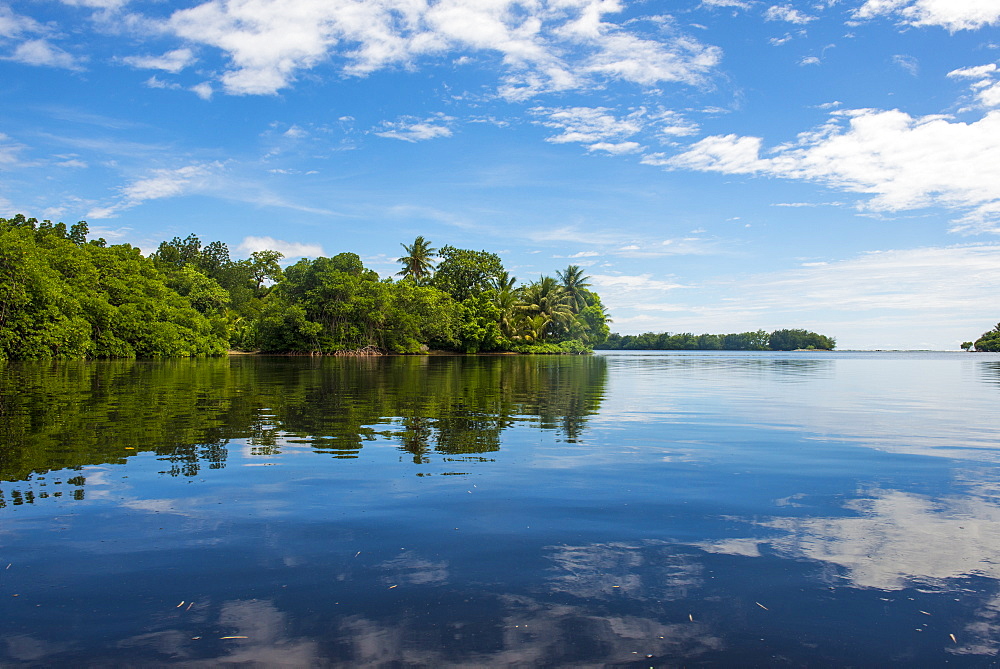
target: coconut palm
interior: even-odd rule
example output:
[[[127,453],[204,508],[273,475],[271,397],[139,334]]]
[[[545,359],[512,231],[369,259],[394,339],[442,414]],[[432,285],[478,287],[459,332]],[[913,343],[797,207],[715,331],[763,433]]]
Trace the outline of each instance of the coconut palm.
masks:
[[[565,271],[557,271],[557,274],[562,282],[562,286],[567,294],[567,301],[574,312],[578,313],[589,305],[586,288],[588,288],[592,285],[588,282],[590,277],[584,275],[584,271],[581,267],[574,265],[569,265]]]
[[[543,316],[547,322],[544,333],[538,338],[542,339],[566,329],[573,320],[573,312],[568,300],[568,293],[553,277],[541,277],[538,281],[534,282],[523,289],[520,308],[528,317]]]
[[[412,280],[418,283],[422,283],[428,279],[433,271],[433,258],[436,251],[423,236],[417,236],[411,245],[401,244],[406,252],[406,256],[397,259],[404,267],[396,274]]]
[[[516,332],[516,323],[518,314],[519,292],[514,286],[517,278],[510,276],[507,271],[503,271],[495,278],[495,290],[494,303],[499,310],[500,314],[498,323],[503,334],[508,337],[513,337]]]

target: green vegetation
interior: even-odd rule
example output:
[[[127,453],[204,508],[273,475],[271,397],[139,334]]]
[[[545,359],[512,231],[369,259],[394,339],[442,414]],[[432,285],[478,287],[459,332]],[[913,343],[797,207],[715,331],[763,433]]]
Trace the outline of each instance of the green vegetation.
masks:
[[[975,351],[986,352],[1000,352],[1000,322],[994,328],[982,334],[975,342],[971,344]],[[970,348],[963,343],[962,348],[966,350]]]
[[[213,308],[212,286],[199,285],[196,277],[187,277],[196,299],[205,298],[203,311],[170,285],[171,278],[159,269],[153,259],[143,257],[139,250],[127,245],[107,246],[103,239],[87,242],[87,223],[77,223],[67,232],[65,225],[37,221],[19,216],[9,220],[0,219],[0,359],[154,357],[221,354],[227,349],[226,323]]]
[[[71,227],[19,216],[0,220],[0,359],[145,358],[218,355],[229,349],[278,353],[326,354],[358,352],[383,353],[419,353],[433,349],[458,352],[585,353],[608,337],[608,313],[578,266],[570,266],[555,278],[545,276],[519,287],[496,254],[445,246],[436,251],[422,236],[403,248],[401,279],[382,278],[351,252],[329,258],[303,259],[282,270],[280,253],[268,250],[253,253],[249,259],[233,261],[224,242],[203,243],[196,235],[165,241],[148,257],[129,245],[107,245],[104,239],[88,241],[85,221]]]
[[[733,334],[708,334],[696,335],[689,333],[674,334],[666,333],[648,333],[637,335],[620,335],[616,333],[610,334],[606,341],[594,347],[605,350],[735,350],[762,351],[766,350],[785,351],[801,349],[833,350],[836,344],[835,339],[802,329],[781,329],[769,334],[763,330]]]

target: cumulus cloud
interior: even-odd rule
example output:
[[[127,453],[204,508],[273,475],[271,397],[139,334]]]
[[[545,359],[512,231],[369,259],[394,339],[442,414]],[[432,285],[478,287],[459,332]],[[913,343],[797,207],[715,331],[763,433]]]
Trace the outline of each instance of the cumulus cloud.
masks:
[[[123,58],[123,62],[134,67],[142,69],[157,69],[176,74],[196,61],[194,54],[190,49],[182,48],[167,52],[158,56],[135,56]]]
[[[452,136],[453,132],[450,126],[456,120],[452,117],[440,113],[424,119],[407,116],[393,122],[384,122],[379,130],[373,132],[376,136],[401,140],[409,142],[415,142]]]
[[[422,57],[446,56],[452,59],[479,52],[498,55],[502,61],[501,95],[513,99],[525,99],[541,92],[576,89],[601,79],[616,79],[647,85],[669,82],[698,83],[719,62],[721,51],[680,34],[645,36],[604,18],[622,10],[617,3],[598,0],[500,0],[490,3],[471,3],[455,0],[415,3],[404,0],[261,0],[251,3],[232,0],[213,0],[172,13],[165,28],[190,42],[216,47],[228,55],[230,66],[220,77],[225,92],[232,94],[273,94],[292,83],[299,72],[333,60],[341,64],[344,75],[362,76],[387,67],[409,66]]]
[[[319,257],[324,255],[324,251],[321,245],[313,243],[293,242],[277,239],[267,236],[246,236],[235,250],[247,256],[257,251],[271,250],[281,252],[288,262],[302,257]]]
[[[74,70],[82,69],[77,58],[44,39],[33,39],[20,43],[8,59],[28,65],[56,67]]]
[[[790,4],[784,5],[775,5],[768,8],[765,12],[764,16],[766,21],[782,21],[797,24],[805,24],[817,19],[816,17],[805,14],[796,9]]]
[[[948,72],[947,77],[955,79],[971,79],[970,88],[972,92],[972,97],[976,105],[988,108],[1000,107],[1000,71],[994,62],[984,65],[958,69]]]
[[[962,212],[952,229],[967,232],[1000,231],[1000,163],[995,159],[1000,151],[1000,111],[990,111],[978,121],[965,123],[942,116],[912,117],[898,110],[886,111],[863,109],[831,112],[830,121],[820,128],[800,134],[797,141],[775,147],[764,154],[762,138],[732,135],[705,137],[681,154],[669,158],[659,154],[645,157],[644,163],[678,169],[772,176],[818,182],[834,188],[873,195],[863,206],[868,211],[901,211],[937,205]]]
[[[93,209],[87,214],[87,218],[101,219],[113,217],[122,211],[139,205],[147,201],[172,197],[205,189],[222,168],[222,163],[208,163],[194,164],[175,169],[161,169],[153,170],[150,176],[138,179],[121,189],[121,195],[118,201],[111,205]]]
[[[902,23],[915,26],[940,26],[952,32],[963,30],[973,30],[988,26],[1000,24],[1000,6],[992,0],[868,0],[853,13],[857,19],[867,19],[879,16],[891,16],[899,19]]]

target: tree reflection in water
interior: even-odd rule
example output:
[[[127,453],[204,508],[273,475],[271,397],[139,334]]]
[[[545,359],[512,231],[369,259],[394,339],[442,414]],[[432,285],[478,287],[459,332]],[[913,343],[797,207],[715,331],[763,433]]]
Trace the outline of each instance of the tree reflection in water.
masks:
[[[433,455],[455,456],[491,453],[500,450],[502,432],[517,423],[528,422],[572,442],[578,439],[603,397],[607,361],[600,356],[570,357],[481,356],[353,358],[240,357],[229,359],[39,363],[11,364],[0,368],[0,480],[45,482],[44,473],[104,463],[119,464],[142,452],[153,452],[166,464],[165,475],[194,477],[207,469],[225,468],[231,441],[244,441],[255,455],[276,455],[284,443],[303,444],[337,458],[358,458],[366,442],[390,440],[411,456],[415,464],[426,464]],[[83,476],[74,484],[61,475],[35,490],[5,487],[0,504],[32,503],[39,497],[64,493],[73,485],[72,495],[83,496]]]

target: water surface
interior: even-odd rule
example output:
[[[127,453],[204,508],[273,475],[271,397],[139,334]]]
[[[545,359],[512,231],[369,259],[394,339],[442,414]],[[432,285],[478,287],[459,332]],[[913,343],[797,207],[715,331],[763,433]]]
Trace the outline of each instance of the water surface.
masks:
[[[276,358],[244,356],[221,360],[23,364],[0,366],[0,662],[5,666],[213,666],[223,662],[268,666],[942,666],[995,666],[1000,645],[1000,420],[1000,355],[955,353],[758,353],[611,352],[587,357]]]

